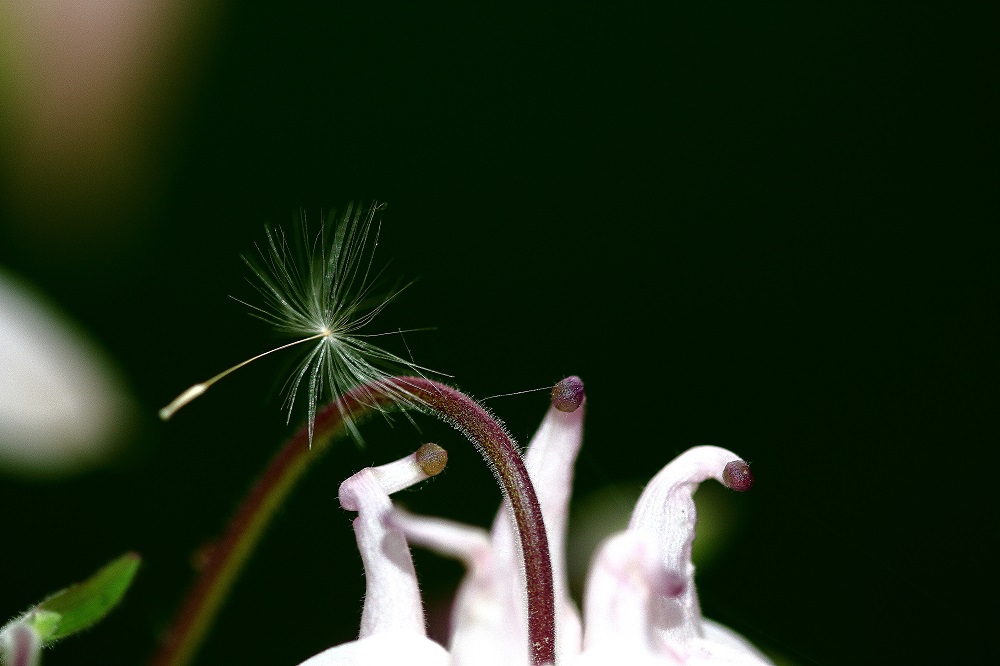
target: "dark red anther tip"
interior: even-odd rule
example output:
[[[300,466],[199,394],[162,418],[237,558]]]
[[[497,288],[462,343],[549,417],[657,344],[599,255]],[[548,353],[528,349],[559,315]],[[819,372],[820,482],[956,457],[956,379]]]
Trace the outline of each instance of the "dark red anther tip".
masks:
[[[748,462],[741,460],[737,460],[728,463],[723,470],[723,482],[729,488],[739,492],[744,492],[750,489],[753,485],[753,477]]]
[[[573,412],[580,407],[584,399],[584,389],[582,380],[577,376],[571,376],[562,380],[555,385],[552,390],[552,405],[561,412]]]

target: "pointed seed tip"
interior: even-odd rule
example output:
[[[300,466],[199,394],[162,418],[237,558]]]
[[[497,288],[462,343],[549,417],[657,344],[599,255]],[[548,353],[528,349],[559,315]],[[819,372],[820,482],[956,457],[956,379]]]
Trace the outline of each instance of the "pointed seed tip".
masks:
[[[164,421],[168,420],[181,408],[205,392],[209,385],[205,383],[201,383],[193,386],[184,391],[166,406],[159,410],[158,414],[160,419]]]
[[[723,481],[726,486],[731,489],[740,492],[744,492],[752,488],[754,480],[748,462],[741,460],[728,462],[723,471]]]
[[[564,412],[573,412],[577,410],[583,402],[585,396],[583,383],[580,377],[574,375],[566,378],[557,383],[552,390],[552,405],[558,410]]]

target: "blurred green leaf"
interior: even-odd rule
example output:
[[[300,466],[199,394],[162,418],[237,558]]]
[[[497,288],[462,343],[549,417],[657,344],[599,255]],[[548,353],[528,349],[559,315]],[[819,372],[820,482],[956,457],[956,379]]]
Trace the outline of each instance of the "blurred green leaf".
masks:
[[[87,628],[99,621],[121,600],[137,572],[141,559],[137,553],[126,553],[101,569],[88,579],[54,594],[41,603],[34,611],[32,626],[47,644]]]

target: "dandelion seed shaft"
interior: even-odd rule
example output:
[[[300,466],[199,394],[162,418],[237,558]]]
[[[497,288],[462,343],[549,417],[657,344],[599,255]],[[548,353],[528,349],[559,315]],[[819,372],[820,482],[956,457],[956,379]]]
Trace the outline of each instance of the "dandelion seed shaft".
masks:
[[[306,342],[328,336],[329,332],[325,331],[319,334],[292,342],[267,351],[237,364],[201,383],[194,385],[183,392],[166,406],[159,411],[159,417],[164,421],[168,420],[181,408],[201,395],[214,384],[228,375],[256,360],[275,352]]]

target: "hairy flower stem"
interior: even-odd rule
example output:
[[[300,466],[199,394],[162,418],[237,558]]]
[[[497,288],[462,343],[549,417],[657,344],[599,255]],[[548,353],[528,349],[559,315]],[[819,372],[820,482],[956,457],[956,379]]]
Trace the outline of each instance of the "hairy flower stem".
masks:
[[[511,505],[520,540],[527,590],[528,639],[532,665],[555,664],[555,624],[553,576],[547,537],[539,502],[518,449],[502,425],[496,421],[476,402],[453,388],[421,378],[403,378],[406,388],[417,396],[432,411],[459,429],[477,448],[491,467]]]
[[[520,539],[527,585],[529,644],[533,666],[555,663],[554,593],[550,555],[540,506],[517,447],[502,426],[471,398],[446,385],[420,377],[398,377],[371,384],[358,386],[316,414],[312,446],[310,450],[308,424],[283,446],[254,485],[221,538],[214,547],[151,664],[155,666],[180,666],[191,661],[228,592],[273,515],[307,468],[328,446],[333,436],[343,431],[347,419],[357,420],[378,406],[391,404],[402,392],[411,396],[416,404],[455,426],[476,446],[493,470],[511,504]],[[380,401],[380,405],[372,405],[372,398]]]

